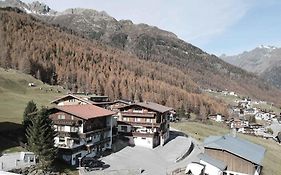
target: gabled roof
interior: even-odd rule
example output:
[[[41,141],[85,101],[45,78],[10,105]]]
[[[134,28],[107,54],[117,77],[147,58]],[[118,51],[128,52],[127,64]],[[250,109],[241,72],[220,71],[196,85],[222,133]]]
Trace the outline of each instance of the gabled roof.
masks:
[[[60,103],[58,102],[62,100],[64,99],[68,99],[67,98],[71,97],[86,103],[87,104],[95,104],[95,103],[89,100],[87,100],[72,94],[68,94],[64,96],[63,96],[52,101],[51,104],[55,103],[54,104]]]
[[[210,164],[218,168],[223,171],[224,170],[226,169],[227,165],[223,162],[219,160],[215,159],[211,157],[205,153],[205,154],[202,153],[197,156],[200,160],[201,160]]]
[[[84,104],[86,105],[73,105],[57,106],[53,108],[73,115],[86,120],[94,118],[96,118],[108,116],[115,114],[115,113],[109,110],[93,105],[89,104]]]
[[[228,151],[229,152],[245,159],[256,164],[261,165],[261,163],[264,157],[265,149],[263,147],[245,140],[243,140],[239,138],[226,135],[224,136],[211,136],[205,139],[204,142],[204,147],[206,148],[210,148]]]
[[[128,105],[133,104],[133,101],[126,100],[120,99],[118,100],[114,100],[116,101],[112,102],[113,104],[118,103],[122,103]]]
[[[174,109],[169,107],[168,107],[152,102],[138,102],[140,103],[136,103],[134,104],[145,108],[146,108],[150,109],[154,111],[156,111],[162,113],[172,110]]]

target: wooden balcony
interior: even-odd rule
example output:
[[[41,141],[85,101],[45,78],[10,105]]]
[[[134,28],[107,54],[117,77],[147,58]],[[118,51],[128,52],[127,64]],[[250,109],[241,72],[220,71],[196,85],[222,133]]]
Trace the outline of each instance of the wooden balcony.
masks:
[[[58,136],[63,137],[80,138],[79,137],[79,136],[78,132],[70,132],[58,131],[57,134],[58,132]]]
[[[155,117],[155,113],[142,113],[128,112],[121,112],[122,116],[125,117],[139,117],[154,118]]]
[[[57,120],[53,120],[53,123],[56,125],[60,125],[75,126],[79,126],[82,124],[79,124],[79,121],[75,120],[59,119],[55,119]]]
[[[128,121],[124,121],[124,122],[129,124],[133,126],[137,126],[152,127],[152,128],[155,127],[160,127],[161,123],[157,123],[143,122],[136,122]]]
[[[81,138],[85,138],[91,136],[95,134],[100,133],[106,132],[111,130],[111,127],[107,127],[103,128],[90,131],[85,133],[81,133],[79,134]]]
[[[132,132],[132,136],[135,137],[152,137],[156,136],[156,133],[146,133],[136,132]]]
[[[94,143],[88,144],[85,146],[88,148],[92,149],[92,148],[97,146],[103,144],[110,142],[111,139],[112,138],[108,137],[104,139]]]

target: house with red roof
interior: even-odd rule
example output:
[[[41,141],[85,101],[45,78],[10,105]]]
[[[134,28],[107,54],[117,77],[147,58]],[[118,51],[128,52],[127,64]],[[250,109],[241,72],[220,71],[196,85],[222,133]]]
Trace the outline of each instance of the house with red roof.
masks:
[[[55,138],[55,146],[57,146],[59,150],[58,154],[61,158],[67,162],[72,165],[79,165],[79,159],[89,155],[94,156],[100,154],[107,149],[111,149],[112,141],[112,120],[115,113],[111,111],[97,106],[92,104],[85,104],[83,105],[65,105],[57,106],[51,109],[49,117],[53,122],[55,129],[58,134]]]

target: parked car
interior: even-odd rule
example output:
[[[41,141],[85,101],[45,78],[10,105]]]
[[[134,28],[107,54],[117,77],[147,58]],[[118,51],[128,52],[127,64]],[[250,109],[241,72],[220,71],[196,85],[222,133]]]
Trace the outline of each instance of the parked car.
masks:
[[[105,163],[101,161],[96,159],[97,158],[89,157],[84,157],[82,160],[82,167],[86,167],[84,168],[88,171],[101,170],[102,170]]]

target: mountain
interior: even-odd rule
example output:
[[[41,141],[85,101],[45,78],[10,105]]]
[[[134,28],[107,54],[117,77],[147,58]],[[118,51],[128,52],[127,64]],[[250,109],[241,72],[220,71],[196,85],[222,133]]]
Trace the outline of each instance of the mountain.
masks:
[[[25,73],[30,74],[46,83],[53,84],[58,84],[73,91],[88,92],[93,92],[100,95],[107,94],[112,100],[121,98],[142,101],[152,101],[176,108],[182,107],[196,113],[203,109],[209,113],[221,112],[227,115],[227,109],[225,104],[204,94],[200,93],[198,85],[181,71],[173,67],[160,63],[152,62],[138,59],[136,56],[98,42],[88,40],[63,29],[44,23],[18,9],[10,8],[0,9],[0,49],[0,67],[17,69]]]
[[[200,90],[205,88],[228,89],[239,93],[245,95],[264,100],[272,101],[279,104],[280,100],[276,97],[280,96],[280,91],[269,85],[261,80],[256,76],[225,62],[213,55],[209,55],[200,49],[178,38],[175,34],[144,24],[134,24],[128,20],[117,20],[105,13],[87,9],[69,9],[63,12],[58,12],[54,15],[39,15],[33,12],[32,15],[45,22],[39,26],[50,24],[52,27],[57,26],[57,30],[65,33],[65,29],[80,38],[84,38],[83,43],[88,43],[89,46],[79,43],[82,47],[73,46],[71,49],[90,50],[97,47],[102,48],[100,52],[108,52],[105,50],[111,50],[112,57],[118,56],[118,62],[122,68],[125,63],[129,69],[134,72],[134,76],[146,76],[154,82],[156,80],[164,81],[168,89],[175,86],[190,93],[202,95]],[[81,81],[75,73],[67,72],[63,73],[64,78],[57,83],[73,84],[77,83],[80,89],[81,83],[76,81]],[[55,38],[43,35],[44,39],[50,41],[53,45],[51,50],[46,53],[42,52],[43,56],[39,55],[45,59],[50,57],[50,52],[56,56],[57,43],[60,37]],[[84,58],[77,58],[77,53],[70,50],[63,57],[68,56],[75,57],[76,60],[86,59]],[[54,68],[50,67],[43,72],[54,73],[58,73],[57,68],[60,64]],[[160,94],[162,93],[171,95],[172,91],[164,92],[156,88],[154,93]],[[46,78],[46,82],[50,82],[53,78],[49,76]],[[157,101],[166,101],[167,98],[160,97]],[[84,67],[86,66],[78,65],[89,71],[93,69]],[[82,75],[88,77],[90,73],[86,72]],[[41,37],[35,36],[30,42]],[[144,92],[142,89],[138,89],[138,93]],[[91,53],[86,60],[90,61]],[[36,69],[30,73],[36,74]],[[10,49],[6,49],[5,53],[9,52]],[[65,41],[65,44],[73,44]],[[128,61],[132,64],[128,67]],[[77,42],[81,40],[76,37]],[[120,52],[124,56],[119,56]],[[85,54],[79,56],[85,57]],[[109,70],[113,70],[110,66]],[[64,77],[68,75],[68,79]],[[83,85],[84,90],[86,85]],[[26,50],[26,48],[21,49]]]
[[[174,34],[170,32],[162,30],[156,27],[143,24],[135,24],[129,20],[121,20],[119,21],[109,15],[105,12],[99,12],[95,10],[76,8],[74,9],[68,9],[63,12],[59,12],[53,16],[36,16],[40,19],[50,24],[52,24],[69,29],[78,33],[82,36],[91,40],[96,40],[129,53],[136,55],[139,59],[162,63],[176,68],[180,70],[192,80],[201,88],[229,89],[254,98],[261,98],[276,101],[273,94],[268,96],[269,91],[267,90],[272,88],[257,77],[229,64],[226,63],[214,55],[210,55],[198,48],[180,39]],[[280,94],[279,90],[274,92],[275,93]]]
[[[242,68],[259,76],[278,87],[279,88],[281,88],[281,48],[279,48],[272,46],[264,46],[262,45],[250,51],[246,51],[240,54],[232,56],[227,56],[225,55],[221,56],[222,59],[229,63]]]
[[[51,9],[50,7],[43,3],[38,2],[40,1],[35,1],[29,4],[26,4],[19,0],[1,0],[0,3],[0,7],[15,7],[24,11],[30,14],[30,13],[38,15],[55,15],[57,12]]]

